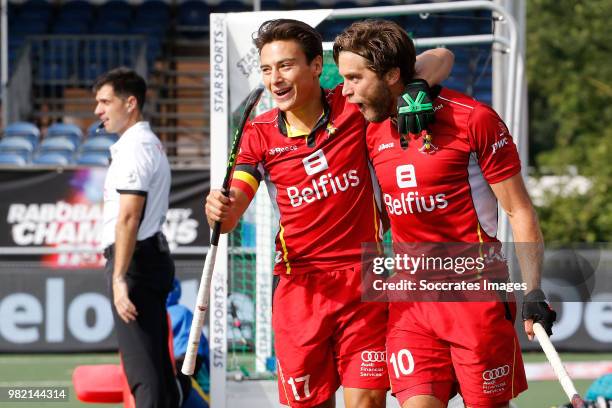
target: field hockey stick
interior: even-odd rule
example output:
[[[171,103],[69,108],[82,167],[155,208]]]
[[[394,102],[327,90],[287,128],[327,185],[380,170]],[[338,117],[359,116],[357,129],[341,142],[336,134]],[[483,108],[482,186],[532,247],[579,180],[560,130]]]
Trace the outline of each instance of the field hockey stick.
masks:
[[[533,323],[533,330],[557,377],[564,391],[570,400],[574,408],[584,408],[585,406],[584,400],[580,397],[559,356],[544,328],[540,323]]]
[[[209,299],[210,289],[218,244],[221,230],[221,222],[214,222],[213,231],[210,242],[210,247],[206,257],[202,273],[201,281],[199,286],[194,314],[190,331],[189,340],[183,364],[181,370],[184,375],[192,375],[194,371],[201,334],[204,321],[209,305]],[[248,95],[244,111],[234,135],[227,164],[226,172],[222,187],[225,195],[229,197],[229,191],[230,183],[244,127],[249,117],[251,112],[257,104],[264,88],[260,85]]]

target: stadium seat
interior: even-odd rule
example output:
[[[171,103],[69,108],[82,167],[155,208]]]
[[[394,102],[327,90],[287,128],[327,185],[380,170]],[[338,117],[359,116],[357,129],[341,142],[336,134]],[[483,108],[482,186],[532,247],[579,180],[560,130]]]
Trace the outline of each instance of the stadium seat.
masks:
[[[261,3],[261,10],[285,10],[285,8],[282,3],[278,0],[262,0]]]
[[[96,136],[87,140],[82,144],[80,148],[81,152],[108,152],[108,148],[116,142],[112,139],[104,136]]]
[[[64,3],[63,3],[59,11],[59,15],[58,17],[60,20],[69,21],[89,22],[93,16],[94,9],[90,2],[82,0],[74,0]]]
[[[20,154],[13,152],[0,152],[0,165],[23,166],[25,166],[28,162],[27,158]]]
[[[0,140],[0,152],[8,155],[17,156],[21,157],[25,162],[29,162],[31,157],[34,150],[34,147],[29,140],[19,137],[8,137]],[[17,161],[21,162],[23,160],[14,158],[16,159],[10,159],[13,161]]]
[[[43,152],[35,156],[31,163],[41,165],[58,165],[63,166],[71,164],[72,157],[65,152],[61,151],[50,151],[46,152]]]
[[[28,0],[21,5],[19,16],[23,19],[30,21],[42,21],[47,22],[50,20],[53,10],[52,6],[50,2],[45,0]]]
[[[125,1],[121,0],[111,0],[104,3],[99,7],[98,12],[98,21],[113,20],[117,20],[130,21],[132,14],[132,9],[130,5]]]
[[[136,9],[135,20],[141,23],[154,23],[161,25],[165,28],[170,20],[170,10],[169,6],[166,2],[158,0],[149,0],[144,2]]]
[[[47,129],[46,136],[47,139],[51,138],[64,137],[70,140],[74,143],[74,147],[78,146],[83,138],[83,134],[80,127],[76,125],[72,124],[58,123],[53,124]]]
[[[178,17],[178,24],[186,26],[204,26],[208,27],[209,23],[209,18],[210,8],[206,3],[198,0],[188,0],[179,4]]]
[[[96,166],[101,166],[106,167],[109,163],[109,155],[105,155],[102,153],[83,153],[79,155],[75,163],[79,165]]]
[[[221,1],[218,5],[213,7],[215,12],[219,13],[238,12],[243,12],[252,10],[252,8],[245,4],[240,1],[230,0],[226,1]]]
[[[21,137],[26,139],[30,141],[33,146],[37,145],[40,138],[40,131],[34,124],[27,122],[14,122],[5,127],[4,132],[4,137]]]
[[[59,151],[64,152],[68,152],[72,154],[75,151],[78,144],[78,141],[75,142],[75,139],[70,138],[67,136],[60,135],[50,138],[48,137],[43,140],[38,149],[39,152],[50,152],[52,151],[57,152]]]

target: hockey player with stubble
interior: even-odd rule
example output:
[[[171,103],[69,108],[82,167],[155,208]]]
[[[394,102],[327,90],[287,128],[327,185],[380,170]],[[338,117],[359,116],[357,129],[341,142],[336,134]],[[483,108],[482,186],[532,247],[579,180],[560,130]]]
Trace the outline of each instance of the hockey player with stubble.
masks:
[[[349,102],[356,104],[370,123],[366,136],[369,155],[382,191],[384,205],[389,215],[394,245],[405,243],[413,246],[422,243],[475,243],[474,247],[499,246],[496,236],[498,202],[509,217],[517,249],[518,260],[527,289],[522,312],[526,334],[533,339],[533,322],[540,322],[550,334],[555,312],[550,309],[540,288],[543,241],[534,209],[528,196],[520,172],[521,164],[512,138],[503,122],[491,108],[461,93],[438,87],[429,90],[413,78],[414,45],[404,30],[395,23],[382,20],[367,20],[353,24],[337,37],[334,44],[334,58],[344,79],[343,92]],[[390,302],[386,348],[392,391],[404,408],[443,408],[458,390],[468,407],[507,408],[510,400],[527,388],[519,342],[514,327],[516,304],[510,296],[500,300],[453,302],[431,301]],[[425,131],[418,128],[418,121],[410,112],[433,103],[435,122]],[[475,275],[463,274],[462,280],[479,279],[479,271]]]

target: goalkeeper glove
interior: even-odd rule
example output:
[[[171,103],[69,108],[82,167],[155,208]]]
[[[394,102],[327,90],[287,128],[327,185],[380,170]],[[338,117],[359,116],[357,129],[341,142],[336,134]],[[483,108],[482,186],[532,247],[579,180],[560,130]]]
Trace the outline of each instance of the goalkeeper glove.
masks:
[[[522,316],[523,320],[532,320],[536,323],[541,323],[549,336],[552,335],[552,327],[553,323],[556,319],[556,313],[550,306],[546,300],[544,292],[540,289],[534,289],[524,296],[522,308]]]
[[[426,81],[422,79],[415,79],[405,87],[404,93],[398,98],[397,105],[398,120],[397,121],[398,131],[401,135],[410,133],[419,135],[423,130],[427,130],[429,125],[435,122],[435,116],[431,96],[431,91]]]

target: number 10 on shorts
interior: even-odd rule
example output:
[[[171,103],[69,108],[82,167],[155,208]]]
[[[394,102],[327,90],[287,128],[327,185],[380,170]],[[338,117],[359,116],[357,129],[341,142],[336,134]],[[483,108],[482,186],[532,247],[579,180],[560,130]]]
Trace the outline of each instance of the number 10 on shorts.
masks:
[[[390,363],[392,364],[395,376],[398,378],[402,375],[406,376],[411,374],[414,370],[414,361],[413,357],[411,353],[408,349],[402,349],[397,353],[392,353],[390,359]]]

